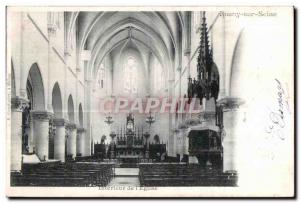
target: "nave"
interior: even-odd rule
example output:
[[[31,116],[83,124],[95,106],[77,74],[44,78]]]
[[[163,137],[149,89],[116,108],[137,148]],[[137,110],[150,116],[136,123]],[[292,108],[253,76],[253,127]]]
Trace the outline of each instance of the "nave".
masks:
[[[9,120],[11,127],[11,156],[10,160],[11,186],[56,186],[95,187],[126,183],[142,186],[235,186],[237,182],[237,166],[236,151],[238,131],[234,130],[235,122],[242,120],[238,108],[242,103],[229,87],[236,75],[230,73],[231,67],[224,67],[231,62],[231,56],[220,41],[225,41],[225,36],[218,35],[225,32],[225,21],[217,17],[219,13],[201,11],[155,12],[151,11],[131,12],[100,11],[96,12],[81,11],[77,12],[36,12],[14,13],[15,18],[20,19],[12,24],[12,30],[22,33],[12,44],[10,76],[11,90],[11,116]],[[132,177],[128,174],[118,174],[125,168],[139,172]],[[228,47],[239,47],[238,40],[232,36],[232,42],[226,41]],[[37,160],[34,164],[27,160],[27,156],[35,156]],[[239,37],[240,28],[231,32]],[[195,113],[193,107],[198,107]],[[234,65],[232,70],[238,69]]]

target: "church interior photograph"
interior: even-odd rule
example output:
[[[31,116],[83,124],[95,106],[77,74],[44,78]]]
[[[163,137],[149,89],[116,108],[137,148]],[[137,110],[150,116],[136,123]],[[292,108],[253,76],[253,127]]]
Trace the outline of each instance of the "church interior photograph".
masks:
[[[232,18],[227,18],[214,11],[111,11],[67,11],[63,10],[47,11],[36,9],[9,12],[7,18],[11,20],[7,28],[9,34],[7,51],[10,58],[7,69],[10,85],[7,91],[10,99],[9,111],[10,137],[10,187],[33,187],[37,186],[56,187],[89,187],[132,186],[151,187],[218,186],[238,187],[239,173],[236,154],[237,147],[235,126],[239,121],[239,110],[243,102],[237,93],[237,82],[242,64],[238,64],[239,50],[244,29]]]

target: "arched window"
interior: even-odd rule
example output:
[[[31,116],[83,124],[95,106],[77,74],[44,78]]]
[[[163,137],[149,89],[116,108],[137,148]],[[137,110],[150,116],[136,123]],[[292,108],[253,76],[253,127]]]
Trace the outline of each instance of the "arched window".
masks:
[[[63,18],[63,13],[59,12],[49,12],[48,15],[48,24],[52,26],[55,26],[55,28],[61,29],[61,24],[62,24],[61,22]]]
[[[193,26],[196,32],[197,32],[198,29],[200,25],[201,17],[201,13],[198,11],[197,11],[193,13]]]
[[[98,71],[97,80],[97,87],[101,89],[105,88],[104,87],[105,70],[105,69],[103,64],[101,64]]]
[[[165,77],[164,72],[159,61],[156,59],[155,58],[154,65],[154,90],[157,91],[161,90],[165,85]]]
[[[125,62],[124,73],[124,89],[125,93],[132,94],[136,94],[137,92],[137,62],[135,58],[131,56],[129,56]]]

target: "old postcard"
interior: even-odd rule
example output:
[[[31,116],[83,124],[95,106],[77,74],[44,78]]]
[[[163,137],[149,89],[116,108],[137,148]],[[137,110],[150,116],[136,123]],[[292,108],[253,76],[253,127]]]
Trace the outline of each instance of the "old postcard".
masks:
[[[17,7],[7,7],[7,87],[7,132],[6,195],[13,197],[293,197],[295,184],[294,85],[294,7],[90,7]]]

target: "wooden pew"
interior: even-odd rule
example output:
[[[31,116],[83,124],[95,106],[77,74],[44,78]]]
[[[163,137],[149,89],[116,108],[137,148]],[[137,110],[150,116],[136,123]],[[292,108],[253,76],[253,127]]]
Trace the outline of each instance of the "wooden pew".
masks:
[[[24,167],[21,173],[11,172],[11,180],[12,186],[75,186],[79,187],[98,186],[106,186],[109,182],[113,173],[114,164],[84,163],[66,163],[64,164],[58,164],[54,166],[42,167],[38,165],[31,167]]]
[[[140,169],[139,178],[141,186],[236,186],[238,175],[234,172],[224,173],[219,169],[212,169],[204,168],[198,165],[194,164],[189,165],[177,163],[160,163],[150,164],[142,163],[138,165]]]

